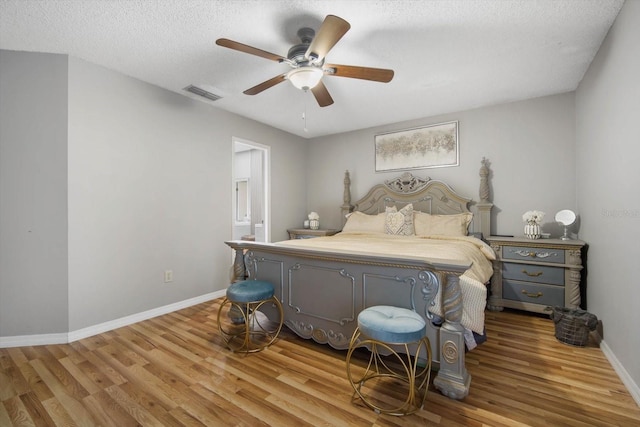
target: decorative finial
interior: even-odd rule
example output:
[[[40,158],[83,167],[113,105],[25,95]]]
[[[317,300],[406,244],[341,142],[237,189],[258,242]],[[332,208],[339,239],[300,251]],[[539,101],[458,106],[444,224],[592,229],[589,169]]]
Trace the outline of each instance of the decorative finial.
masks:
[[[489,161],[484,156],[481,161],[480,176],[481,177],[479,194],[481,203],[488,203],[489,201],[490,193],[488,181],[488,177],[490,172],[488,167]]]
[[[344,185],[343,202],[345,206],[350,205],[351,202],[350,185],[351,184],[349,172],[347,169],[345,172],[344,183]]]

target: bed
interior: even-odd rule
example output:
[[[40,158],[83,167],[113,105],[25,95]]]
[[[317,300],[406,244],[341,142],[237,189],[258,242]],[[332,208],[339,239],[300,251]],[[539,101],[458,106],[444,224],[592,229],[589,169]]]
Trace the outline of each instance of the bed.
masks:
[[[474,235],[468,236],[450,231],[459,228],[467,229],[472,215],[469,206],[471,200],[458,194],[446,183],[405,173],[396,178],[374,186],[366,195],[352,204],[349,173],[345,173],[342,211],[344,219],[342,231],[334,236],[270,243],[243,241],[225,242],[236,251],[233,272],[234,280],[246,277],[271,281],[283,306],[285,325],[300,336],[339,349],[346,349],[357,324],[358,312],[371,305],[393,305],[413,309],[427,320],[427,334],[431,342],[434,365],[439,369],[434,381],[434,386],[449,398],[462,399],[468,394],[471,378],[465,367],[465,351],[473,346],[472,333],[478,336],[483,332],[487,282],[492,272],[491,259],[494,251],[478,237],[490,234],[491,205],[489,201],[488,162],[483,158],[480,170],[480,199],[475,205]],[[415,220],[413,227],[414,235],[389,234],[404,228],[399,234],[406,233],[411,218]],[[443,224],[448,233],[440,234],[433,231]]]

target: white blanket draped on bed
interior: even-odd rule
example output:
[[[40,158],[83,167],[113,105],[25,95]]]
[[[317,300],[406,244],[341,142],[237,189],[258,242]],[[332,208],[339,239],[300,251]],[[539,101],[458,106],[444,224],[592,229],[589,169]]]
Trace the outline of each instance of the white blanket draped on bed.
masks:
[[[380,233],[349,233],[344,232],[328,237],[282,241],[278,245],[307,247],[312,249],[366,252],[393,255],[421,257],[431,260],[452,260],[472,262],[472,266],[461,277],[460,282],[463,304],[462,326],[479,334],[483,334],[484,328],[484,312],[487,292],[485,283],[489,280],[493,271],[491,261],[496,258],[493,250],[486,244],[477,238],[468,236],[445,236],[441,235],[421,236],[399,236]],[[443,317],[440,294],[443,286],[441,286],[435,299],[436,304],[429,310],[434,314]]]

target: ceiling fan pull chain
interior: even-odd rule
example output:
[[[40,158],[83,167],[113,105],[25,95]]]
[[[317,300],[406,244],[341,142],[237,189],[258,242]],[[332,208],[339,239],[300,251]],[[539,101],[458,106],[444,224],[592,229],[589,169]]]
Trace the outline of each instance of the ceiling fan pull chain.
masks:
[[[307,108],[307,99],[306,92],[308,91],[303,91],[305,92],[304,101],[304,110],[302,114],[302,118],[304,121],[304,132],[308,132],[307,123],[307,114],[306,116]]]

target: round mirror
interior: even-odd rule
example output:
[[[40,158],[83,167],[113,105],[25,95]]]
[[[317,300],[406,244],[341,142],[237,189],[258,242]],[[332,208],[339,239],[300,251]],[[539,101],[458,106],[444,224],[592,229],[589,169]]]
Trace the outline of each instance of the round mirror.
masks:
[[[576,216],[574,212],[570,210],[560,210],[555,216],[555,221],[560,223],[566,226],[570,225],[574,223],[576,219]]]

